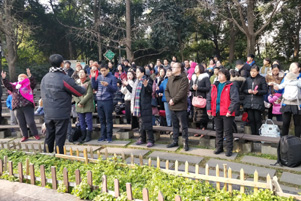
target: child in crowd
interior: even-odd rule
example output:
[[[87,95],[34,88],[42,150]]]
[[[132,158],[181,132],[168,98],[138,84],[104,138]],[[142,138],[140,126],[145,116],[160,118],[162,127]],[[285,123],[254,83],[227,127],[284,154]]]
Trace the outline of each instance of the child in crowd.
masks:
[[[272,113],[275,117],[276,115],[276,120],[278,121],[282,121],[282,113],[280,112],[281,106],[281,94],[279,93],[275,93],[268,96],[268,100],[272,105]]]
[[[44,115],[43,102],[41,97],[39,100],[39,105],[37,109],[34,114],[37,115]]]
[[[10,117],[11,125],[17,125],[17,121],[14,113],[12,109],[12,98],[11,91],[8,90],[9,95],[8,96],[6,101],[6,105],[10,111]],[[14,133],[15,131],[15,129],[11,129],[11,132]]]

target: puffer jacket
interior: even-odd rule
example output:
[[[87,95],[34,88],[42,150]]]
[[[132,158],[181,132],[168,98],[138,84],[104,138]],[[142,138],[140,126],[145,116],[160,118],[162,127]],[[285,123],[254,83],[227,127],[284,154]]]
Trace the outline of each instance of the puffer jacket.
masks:
[[[95,108],[94,110],[93,93],[93,92],[91,84],[89,77],[87,77],[87,78],[83,84],[86,85],[87,89],[86,93],[83,96],[79,97],[74,96],[73,98],[76,103],[76,112],[81,113],[83,113],[94,112]],[[77,83],[80,87],[82,85],[80,80],[78,80]],[[78,103],[79,104],[83,105],[83,107],[78,107]]]
[[[166,102],[165,92],[166,86],[168,82],[168,77],[166,77],[161,83],[159,87],[159,91],[158,89],[157,93],[163,93],[162,100],[162,102]]]
[[[180,75],[176,76],[171,76],[168,80],[167,87],[166,85],[165,93],[166,101],[168,102],[172,99],[174,103],[174,105],[169,105],[170,110],[176,111],[180,111],[187,110],[187,97],[189,89],[189,81],[185,72],[182,72]]]
[[[104,76],[100,74],[97,78],[95,81],[95,79],[91,79],[92,87],[93,89],[97,90],[96,96],[97,100],[98,101],[102,101],[113,100],[114,95],[117,90],[117,82],[115,76],[112,75],[110,71],[106,76],[107,77],[102,77]],[[108,86],[104,86],[100,83],[103,81],[108,82]]]
[[[244,103],[244,109],[252,109],[261,110],[261,111],[265,109],[264,102],[264,94],[265,96],[268,92],[268,89],[267,84],[264,77],[258,74],[255,78],[249,77],[246,80],[244,87],[244,92],[245,96]],[[248,91],[250,89],[255,90],[253,89],[257,86],[258,86],[257,91],[258,89],[258,93],[256,95],[252,94],[249,94]]]
[[[54,120],[66,119],[70,118],[71,109],[71,105],[72,95],[77,96],[81,96],[86,93],[86,89],[82,87],[77,85],[74,80],[63,72],[58,71],[54,72],[50,72],[46,74],[43,78],[41,82],[41,96],[43,101],[43,105],[45,114],[45,119]]]

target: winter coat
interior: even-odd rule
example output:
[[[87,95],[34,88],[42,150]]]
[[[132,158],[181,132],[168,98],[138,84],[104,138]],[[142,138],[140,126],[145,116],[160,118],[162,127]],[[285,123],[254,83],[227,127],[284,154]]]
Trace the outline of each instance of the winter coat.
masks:
[[[113,104],[114,106],[118,104],[119,103],[124,103],[124,95],[121,91],[121,87],[117,87],[117,90],[114,95]]]
[[[123,71],[120,75],[119,72],[115,72],[114,77],[115,75],[116,79],[122,80],[127,79],[127,74],[124,72]]]
[[[280,112],[281,106],[281,95],[280,93],[276,93],[273,95],[268,96],[268,101],[273,105],[272,108],[272,114],[279,115],[283,113]]]
[[[283,105],[299,105],[300,108],[301,98],[301,94],[300,90],[301,86],[301,79],[296,75],[292,73],[288,73],[283,80],[283,82],[279,85],[278,86],[280,90],[284,88],[282,96],[283,100]],[[292,98],[295,94],[296,99],[292,100],[288,99],[287,97],[288,97]]]
[[[92,86],[93,89],[97,90],[96,97],[97,101],[104,101],[113,100],[114,95],[117,90],[117,82],[115,77],[109,72],[104,78],[102,74],[101,74],[98,76],[96,80],[92,78],[91,80]],[[100,83],[103,81],[104,81],[108,83],[108,86],[104,86]]]
[[[221,93],[220,106],[220,115],[225,117],[227,113],[229,113],[233,116],[235,116],[235,112],[237,109],[239,102],[239,94],[237,88],[229,81],[227,81]],[[218,86],[220,82],[216,81],[212,86],[210,91],[207,96],[207,112],[212,114],[210,115],[215,116],[216,116],[216,108],[217,104],[216,104],[218,93]]]
[[[250,77],[250,72],[251,66],[248,64],[244,64],[242,68],[238,71],[240,75],[241,76],[246,78]]]
[[[59,71],[54,72],[50,72],[46,74],[43,78],[41,82],[41,96],[43,101],[43,105],[45,114],[45,119],[51,120],[55,120],[66,119],[70,118],[71,109],[71,105],[72,95],[77,96],[81,96],[86,93],[86,89],[77,85],[74,80],[64,73]]]
[[[132,95],[132,91],[129,91],[128,87],[126,86],[122,86],[121,88],[121,92],[125,95],[124,98],[125,101],[131,101]],[[134,85],[134,81],[132,80],[128,80],[128,85],[132,88]]]
[[[166,100],[165,91],[168,81],[168,77],[166,77],[161,83],[159,87],[158,93],[163,93],[162,100],[164,102],[168,102]]]
[[[71,67],[69,69],[65,69],[65,73],[70,77],[73,75],[74,71]]]
[[[19,108],[23,107],[28,106],[34,107],[34,103],[30,101],[21,95],[18,89],[16,89],[16,86],[10,83],[7,79],[3,79],[2,81],[5,88],[6,88],[12,92],[11,94],[12,96],[12,108],[13,110]],[[33,91],[36,85],[36,84],[35,80],[33,76],[29,77],[31,78],[28,78],[30,82],[30,87],[32,90]]]
[[[246,80],[244,88],[245,99],[244,100],[244,109],[254,109],[263,111],[265,109],[264,102],[264,94],[265,96],[268,92],[268,89],[267,84],[265,80],[265,78],[258,74],[255,78],[249,77]],[[256,95],[252,94],[249,94],[248,91],[250,89],[255,90],[253,89],[257,86],[258,86],[257,91],[258,89],[258,93]]]
[[[203,73],[198,76],[195,74],[192,75],[192,78],[190,82],[190,90],[193,94],[193,96],[203,96],[201,97],[206,98],[207,94],[210,90],[211,86],[209,78],[209,75],[207,73]],[[192,88],[194,84],[197,84],[198,86],[197,91],[196,91]]]
[[[76,112],[81,113],[95,112],[93,111],[95,110],[94,105],[93,90],[92,88],[90,78],[89,80],[88,76],[84,83],[85,86],[86,84],[86,92],[83,96],[79,97],[74,96],[73,99],[75,101],[76,105]],[[80,87],[82,85],[80,80],[78,80],[77,83]],[[83,107],[78,107],[78,103],[79,104],[83,105]]]
[[[187,77],[185,72],[183,72],[179,75],[175,76],[171,76],[168,80],[167,87],[166,85],[165,93],[166,101],[168,102],[172,99],[174,103],[174,105],[169,105],[170,110],[176,111],[180,111],[187,110],[187,97],[189,89],[189,81]]]
[[[9,110],[12,110],[12,95],[10,95],[12,94],[8,95],[6,102],[6,105]]]
[[[152,130],[152,107],[151,103],[152,99],[152,91],[153,81],[152,79],[148,79],[148,83],[146,87],[142,84],[141,92],[140,97],[140,106],[141,118],[143,122],[142,128],[139,129],[148,130]],[[131,112],[133,113],[134,110],[135,94],[132,95],[131,106]],[[134,93],[139,81],[138,78],[135,82],[134,87],[133,85],[132,93]]]
[[[267,65],[269,66],[263,66],[261,67],[259,72],[260,72],[261,75],[265,77],[268,73],[272,70],[271,65]]]

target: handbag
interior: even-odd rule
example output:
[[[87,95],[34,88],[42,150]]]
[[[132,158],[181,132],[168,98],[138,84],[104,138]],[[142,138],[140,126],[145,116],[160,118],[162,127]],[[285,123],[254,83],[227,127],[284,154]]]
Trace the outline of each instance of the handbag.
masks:
[[[205,108],[206,106],[206,99],[201,96],[194,96],[192,100],[192,104],[194,107],[201,108]]]
[[[262,125],[259,130],[261,136],[268,137],[280,137],[280,130],[277,124],[276,126],[273,121],[271,119],[267,119],[265,123],[263,124]],[[268,124],[268,122],[270,122],[273,124]]]

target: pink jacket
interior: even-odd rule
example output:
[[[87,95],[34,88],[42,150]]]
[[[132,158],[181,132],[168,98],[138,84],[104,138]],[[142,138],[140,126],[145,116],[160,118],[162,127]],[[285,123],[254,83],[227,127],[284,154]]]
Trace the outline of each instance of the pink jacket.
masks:
[[[194,75],[195,68],[197,64],[196,62],[191,62],[190,68],[187,73],[187,76],[189,80],[191,80],[193,73]]]
[[[269,95],[268,97],[268,101],[273,105],[272,108],[272,114],[278,115],[283,113],[280,112],[281,104],[281,95],[280,93],[276,93],[273,95]]]

